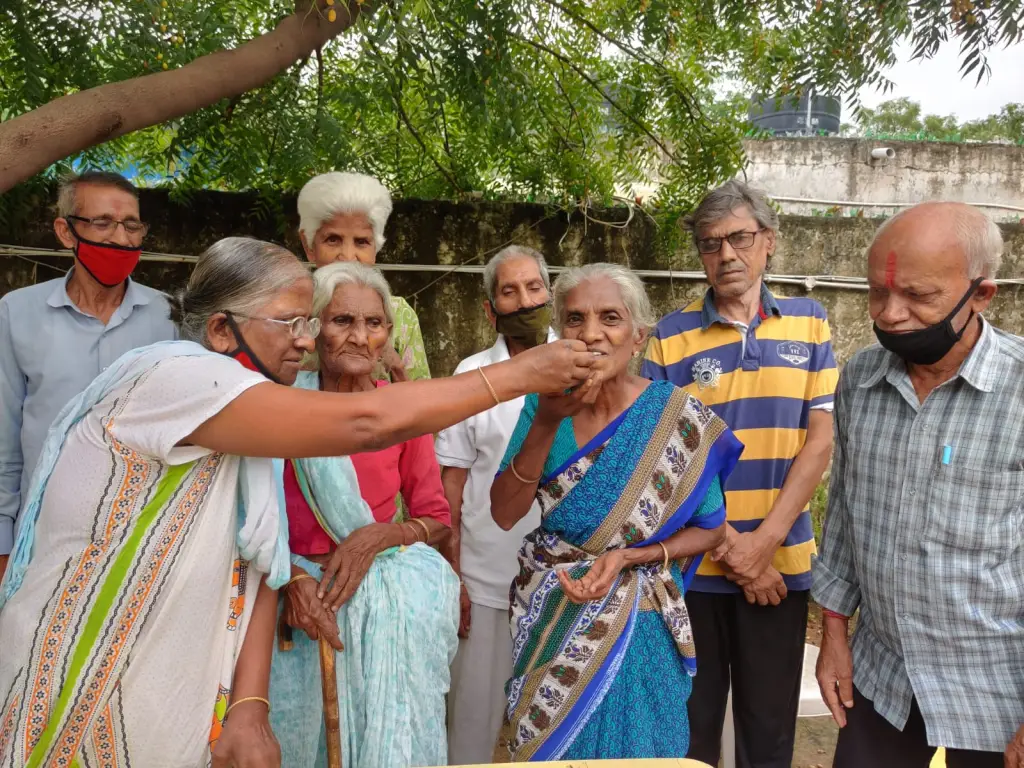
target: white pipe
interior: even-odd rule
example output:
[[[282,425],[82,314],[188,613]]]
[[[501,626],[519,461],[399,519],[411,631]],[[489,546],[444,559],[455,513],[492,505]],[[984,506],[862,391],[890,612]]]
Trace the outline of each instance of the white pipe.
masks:
[[[889,208],[906,208],[920,204],[917,202],[909,203],[897,202],[888,202],[848,201],[790,197],[785,196],[769,195],[771,199],[783,202],[801,203],[848,207]],[[997,203],[967,202],[965,204],[976,207],[989,208],[1019,212],[1024,212],[1024,207]]]
[[[866,278],[832,275],[787,275],[765,274],[765,281],[769,283],[800,286],[809,291],[820,288],[863,291],[868,289]],[[407,264],[377,263],[377,268],[388,272],[481,274],[484,270],[483,265],[467,264],[454,265],[434,264]],[[634,273],[640,278],[678,280],[686,282],[703,282],[707,279],[702,271],[683,271],[634,269]],[[68,257],[74,255],[69,251],[5,245],[0,245],[0,256],[43,257],[61,256]],[[192,263],[197,262],[197,257],[184,255],[147,252],[142,255],[143,260],[155,262]],[[1024,284],[1024,279],[995,279],[997,285],[1019,286]],[[556,275],[569,267],[550,265],[549,270]]]
[[[881,159],[890,160],[894,159],[896,154],[895,150],[889,147],[880,147],[871,149],[870,155],[874,159]]]

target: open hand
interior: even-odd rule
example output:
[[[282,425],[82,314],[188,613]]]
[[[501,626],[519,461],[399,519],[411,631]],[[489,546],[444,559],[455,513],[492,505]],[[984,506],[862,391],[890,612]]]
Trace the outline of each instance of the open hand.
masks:
[[[284,591],[284,620],[290,626],[304,631],[311,640],[316,641],[322,635],[336,650],[341,651],[343,647],[339,635],[336,617],[333,613],[325,609],[321,601],[317,596],[318,582],[312,578],[303,578],[289,584]]]
[[[281,768],[281,752],[279,744],[270,727],[266,705],[258,701],[248,701],[241,703],[232,710],[224,725],[223,730],[213,749],[211,768]]]
[[[468,638],[471,626],[471,602],[465,584],[460,584],[460,616],[458,632],[458,637],[465,639]]]
[[[381,361],[390,374],[393,383],[400,383],[408,380],[404,361],[391,343],[385,344],[382,352]]]
[[[593,403],[600,389],[600,383],[593,383],[594,379],[589,379],[569,394],[547,394],[539,396],[538,409],[536,419],[541,423],[558,424],[564,419],[573,416],[585,407]]]
[[[1024,768],[1024,724],[1022,724],[1015,736],[1008,745],[1004,755],[1004,768]]]
[[[392,529],[392,525],[373,523],[354,530],[335,550],[328,564],[324,569],[318,590],[318,596],[323,602],[324,607],[336,613],[353,596],[372,565],[376,555],[395,544],[388,535]]]
[[[846,622],[830,621],[826,619],[816,669],[816,675],[823,700],[829,708],[836,723],[843,728],[846,724],[846,709],[853,707],[853,662],[848,640]]]
[[[608,593],[625,564],[625,558],[621,550],[612,550],[601,555],[595,560],[586,574],[579,579],[574,579],[564,570],[558,570],[557,575],[564,594],[571,602],[579,604],[603,598]]]

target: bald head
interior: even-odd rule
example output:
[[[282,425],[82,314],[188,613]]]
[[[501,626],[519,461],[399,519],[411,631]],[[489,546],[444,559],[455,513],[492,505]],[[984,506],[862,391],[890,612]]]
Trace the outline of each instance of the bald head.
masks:
[[[871,247],[872,254],[881,247],[886,256],[897,245],[896,253],[921,250],[928,259],[942,259],[945,267],[963,271],[972,279],[978,277],[995,278],[1000,265],[1003,248],[1003,240],[998,226],[982,211],[965,203],[953,202],[925,202],[904,210],[886,221],[877,231]],[[953,263],[945,263],[948,255]]]
[[[972,297],[961,312],[981,314],[997,290],[992,280],[999,268],[1003,246],[1001,233],[992,220],[978,209],[962,203],[928,202],[906,209],[884,223],[877,231],[868,254],[869,306],[872,318],[883,330],[894,332],[917,330],[942,321],[970,290]],[[985,280],[972,289],[972,285],[980,278]]]

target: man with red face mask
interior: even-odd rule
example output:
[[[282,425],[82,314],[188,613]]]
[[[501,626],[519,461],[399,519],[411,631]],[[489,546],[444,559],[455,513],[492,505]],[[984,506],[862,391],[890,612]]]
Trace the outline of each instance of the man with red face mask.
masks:
[[[162,293],[132,281],[130,275],[138,263],[147,226],[140,218],[138,195],[133,185],[117,173],[90,171],[67,180],[60,186],[54,230],[61,244],[75,253],[75,265],[67,276],[6,293],[0,300],[0,578],[12,548],[22,495],[26,492],[47,430],[64,405],[81,391],[105,368],[128,350],[176,337],[167,302]]]

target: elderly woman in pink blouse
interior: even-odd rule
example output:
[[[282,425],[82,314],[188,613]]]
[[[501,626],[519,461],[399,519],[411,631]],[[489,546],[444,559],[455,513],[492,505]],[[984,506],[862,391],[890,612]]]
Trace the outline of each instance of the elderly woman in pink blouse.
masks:
[[[444,698],[450,684],[449,666],[457,646],[458,577],[433,547],[447,540],[451,518],[429,434],[382,450],[346,456],[290,461],[284,473],[293,576],[283,590],[283,621],[309,635],[294,634],[294,649],[275,653],[271,678],[271,723],[281,743],[284,768],[321,764],[325,746],[321,739],[319,667],[316,644],[319,617],[332,610],[345,651],[336,657],[346,768],[400,768],[445,764],[447,751]],[[317,370],[301,372],[295,386],[324,391],[354,393],[390,386],[380,364],[394,325],[388,285],[379,271],[355,261],[324,266],[315,273],[313,312],[320,317],[321,331],[316,343]],[[320,591],[321,572],[333,578],[333,587],[325,594]],[[358,429],[358,424],[339,424],[338,429]],[[399,495],[405,508],[399,517]]]

